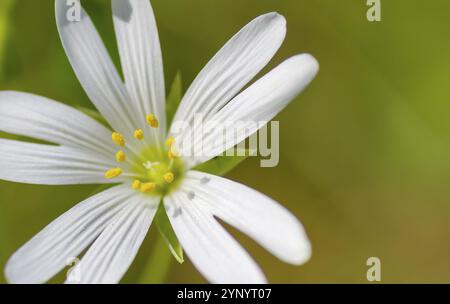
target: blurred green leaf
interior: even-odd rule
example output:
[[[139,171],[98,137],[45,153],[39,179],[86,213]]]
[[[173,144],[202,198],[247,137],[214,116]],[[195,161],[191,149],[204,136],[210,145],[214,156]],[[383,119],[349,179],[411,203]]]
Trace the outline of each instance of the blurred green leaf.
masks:
[[[183,250],[178,240],[174,231],[173,230],[166,211],[163,204],[161,203],[154,220],[157,227],[160,233],[168,247],[170,251],[175,258],[180,264],[184,262]]]
[[[179,105],[183,96],[182,85],[182,80],[181,73],[182,72],[178,71],[172,83],[171,88],[169,94],[167,98],[166,107],[167,124],[169,127],[171,123]]]

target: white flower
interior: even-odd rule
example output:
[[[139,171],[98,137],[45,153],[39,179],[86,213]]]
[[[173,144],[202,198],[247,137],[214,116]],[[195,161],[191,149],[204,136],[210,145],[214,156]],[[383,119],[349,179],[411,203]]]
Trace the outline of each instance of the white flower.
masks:
[[[117,283],[130,266],[151,224],[161,198],[175,232],[187,255],[200,272],[212,283],[262,283],[266,280],[261,270],[246,251],[228,234],[215,217],[239,229],[283,261],[294,264],[303,264],[311,255],[310,244],[301,224],[293,215],[273,200],[245,186],[223,178],[191,170],[196,164],[206,161],[205,157],[182,159],[170,152],[173,142],[183,142],[183,133],[173,137],[166,131],[164,78],[159,39],[151,6],[147,0],[112,0],[114,24],[125,81],[121,80],[89,16],[83,10],[80,22],[68,22],[66,0],[56,0],[56,18],[61,40],[71,64],[86,93],[113,129],[114,133],[84,114],[63,104],[39,96],[16,92],[0,92],[0,131],[39,139],[53,144],[37,144],[4,139],[0,139],[0,179],[24,183],[52,185],[120,183],[115,186],[80,203],[46,227],[11,257],[5,271],[8,281],[14,283],[44,283],[64,268],[69,260],[86,252],[76,267],[81,283]],[[281,45],[286,33],[285,18],[275,13],[269,13],[253,20],[231,39],[206,66],[192,84],[183,99],[174,120],[190,122],[195,113],[203,113],[206,119],[269,121],[287,105],[316,75],[319,66],[312,56],[304,54],[291,57],[243,91],[242,90],[270,60]],[[235,145],[246,138],[247,134],[240,134],[229,146]],[[212,145],[207,149],[219,153],[216,146]]]

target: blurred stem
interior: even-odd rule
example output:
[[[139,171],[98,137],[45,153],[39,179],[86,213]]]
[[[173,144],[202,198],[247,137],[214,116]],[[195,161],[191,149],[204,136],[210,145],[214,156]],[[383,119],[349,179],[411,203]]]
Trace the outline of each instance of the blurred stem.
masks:
[[[4,68],[3,64],[4,60],[4,56],[8,32],[9,14],[15,2],[15,0],[1,0],[0,3],[0,80],[3,78]]]
[[[152,254],[145,265],[138,283],[143,284],[158,284],[165,283],[168,276],[169,271],[174,259],[172,255],[168,249],[166,242],[160,233],[157,233],[157,239],[154,245]]]

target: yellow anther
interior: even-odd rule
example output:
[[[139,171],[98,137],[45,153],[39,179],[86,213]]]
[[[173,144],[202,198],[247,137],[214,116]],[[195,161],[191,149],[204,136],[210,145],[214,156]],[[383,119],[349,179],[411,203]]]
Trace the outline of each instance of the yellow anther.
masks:
[[[165,143],[167,147],[172,147],[172,145],[173,145],[175,141],[174,137],[170,136],[172,137],[169,137]]]
[[[138,140],[142,140],[144,137],[144,133],[142,129],[137,129],[139,130],[135,130],[134,134],[134,138]]]
[[[125,140],[122,134],[118,133],[119,132],[115,132],[113,133],[112,134],[112,141],[116,144],[120,146],[124,146],[125,144]]]
[[[175,178],[173,173],[171,172],[167,172],[163,177],[166,182],[168,183],[172,183],[174,181],[174,177]]]
[[[159,124],[159,122],[156,117],[152,114],[148,114],[146,117],[146,120],[149,125],[153,128],[158,128]]]
[[[105,175],[104,175],[106,179],[110,179],[120,176],[122,173],[123,172],[121,168],[114,168],[110,170],[109,169],[106,173],[105,171]]]
[[[156,188],[157,185],[155,183],[151,182],[147,183],[142,183],[140,187],[140,191],[143,193],[146,193],[152,191]]]
[[[126,159],[126,154],[121,150],[116,153],[116,158],[117,162],[124,162]]]
[[[137,180],[134,180],[133,184],[132,182],[132,189],[136,190],[140,189],[142,184],[141,181]]]

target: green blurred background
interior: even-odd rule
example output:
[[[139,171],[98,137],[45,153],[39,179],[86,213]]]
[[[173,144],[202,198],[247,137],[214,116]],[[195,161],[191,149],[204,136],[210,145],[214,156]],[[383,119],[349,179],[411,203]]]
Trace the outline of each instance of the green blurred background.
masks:
[[[366,260],[373,255],[381,259],[383,282],[450,282],[450,38],[450,2],[446,0],[421,1],[403,0],[382,0],[382,21],[373,23],[366,21],[366,0],[250,0],[240,1],[218,0],[153,0],[164,56],[166,81],[169,85],[177,71],[181,70],[186,88],[203,66],[230,37],[254,17],[270,11],[277,11],[285,16],[288,22],[288,34],[284,44],[269,67],[296,53],[309,52],[319,60],[322,70],[310,87],[279,116],[281,133],[281,161],[277,168],[260,168],[258,159],[249,159],[229,174],[230,178],[240,181],[271,196],[286,206],[303,221],[313,245],[313,256],[310,262],[300,267],[290,266],[279,261],[242,234],[230,229],[255,258],[273,283],[366,282]],[[54,19],[54,0],[0,0],[0,90],[11,89],[40,94],[71,105],[91,106],[69,65],[58,37]],[[0,269],[11,254],[48,223],[93,192],[97,186],[46,187],[0,182]],[[84,4],[96,23],[114,59],[118,63],[109,0],[83,0]],[[173,262],[163,281],[173,283],[205,282],[188,260],[182,265]],[[157,235],[152,228],[137,259],[122,282],[129,283],[139,281]]]

